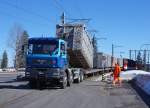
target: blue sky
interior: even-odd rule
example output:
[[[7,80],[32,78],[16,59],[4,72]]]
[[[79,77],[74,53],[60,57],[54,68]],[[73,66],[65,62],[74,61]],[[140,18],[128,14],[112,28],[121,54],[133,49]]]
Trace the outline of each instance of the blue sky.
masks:
[[[1,36],[0,45],[0,57],[5,49],[8,51],[9,59],[9,65],[12,65],[12,50],[7,46],[7,42],[9,35],[9,33],[14,24],[17,23],[21,25],[28,33],[32,37],[38,37],[42,35],[52,37],[50,36],[55,36],[55,25],[60,22],[60,15],[65,10],[67,18],[89,18],[93,19],[89,22],[89,29],[95,29],[99,32],[95,34],[98,37],[106,37],[108,40],[98,40],[99,51],[102,51],[106,53],[111,54],[111,47],[112,43],[116,45],[121,45],[124,47],[116,48],[115,51],[115,56],[120,56],[119,52],[125,52],[122,57],[128,57],[129,53],[128,49],[139,49],[142,44],[146,43],[150,43],[150,1],[148,0],[0,0],[0,38]]]

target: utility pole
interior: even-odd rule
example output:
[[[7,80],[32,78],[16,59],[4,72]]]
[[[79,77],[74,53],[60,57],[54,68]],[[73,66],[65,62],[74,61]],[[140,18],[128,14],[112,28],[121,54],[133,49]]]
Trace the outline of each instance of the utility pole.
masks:
[[[129,57],[131,60],[131,50],[129,50]]]
[[[146,69],[146,50],[144,50],[143,60],[144,66],[145,71]]]
[[[65,14],[64,11],[61,17],[61,22],[63,26],[65,23]]]
[[[113,67],[113,62],[114,62],[113,58],[114,60],[114,45],[112,43],[112,52],[111,63],[111,67]]]
[[[112,56],[111,63],[111,67],[113,67],[114,57],[114,48],[120,47],[124,47],[123,46],[117,45],[112,44]]]
[[[65,24],[65,13],[63,11],[61,18],[61,23],[63,27],[63,31],[62,38],[65,39],[66,39],[66,35]]]
[[[147,69],[149,72],[149,51],[148,54],[148,58]]]
[[[137,50],[135,50],[135,62],[137,58]]]

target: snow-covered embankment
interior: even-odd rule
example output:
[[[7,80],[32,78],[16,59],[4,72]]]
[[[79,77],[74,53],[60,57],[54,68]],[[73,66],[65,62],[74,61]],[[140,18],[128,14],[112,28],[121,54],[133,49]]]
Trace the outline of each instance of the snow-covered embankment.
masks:
[[[150,72],[148,72],[140,70],[131,70],[129,71],[125,71],[121,72],[120,76],[122,79],[123,80],[128,80],[126,81],[134,80],[134,83],[149,95],[150,95]]]

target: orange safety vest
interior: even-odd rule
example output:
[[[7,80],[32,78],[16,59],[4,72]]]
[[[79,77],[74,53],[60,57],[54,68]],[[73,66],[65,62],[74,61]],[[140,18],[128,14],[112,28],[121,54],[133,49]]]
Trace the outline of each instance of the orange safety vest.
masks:
[[[116,63],[115,68],[113,73],[114,75],[114,79],[118,79],[119,77],[119,73],[120,75],[121,70],[120,66],[117,64]]]

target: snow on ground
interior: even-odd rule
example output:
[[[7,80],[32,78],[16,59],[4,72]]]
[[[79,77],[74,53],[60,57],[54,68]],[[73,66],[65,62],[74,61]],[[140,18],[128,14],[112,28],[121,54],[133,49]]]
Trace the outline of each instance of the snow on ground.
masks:
[[[122,71],[120,74],[120,76],[123,81],[127,81],[134,80],[136,85],[138,86],[144,91],[148,94],[150,95],[150,72],[148,72],[140,70],[129,70],[127,71]],[[111,73],[108,73],[104,75],[105,79],[105,81],[111,81],[113,80],[113,76],[112,78]],[[102,76],[98,76],[100,77],[96,77],[92,78],[92,81],[102,81]]]
[[[140,70],[130,70],[126,71],[122,71],[120,74],[121,79],[124,80],[131,80],[135,78],[139,75],[150,75],[150,72],[148,72]]]
[[[150,95],[150,72],[148,72],[140,70],[128,70],[130,71],[125,71],[121,72],[120,76],[122,79],[123,80],[133,80],[134,79],[136,85],[138,86],[144,91],[148,94]]]
[[[147,74],[143,75],[138,75],[135,79],[135,84],[137,85],[148,94],[150,95],[150,74],[145,75]]]
[[[104,79],[105,81],[110,80],[112,80],[110,74],[112,73],[108,73],[104,74]],[[92,81],[102,81],[102,75],[99,75],[101,76],[91,78]]]

